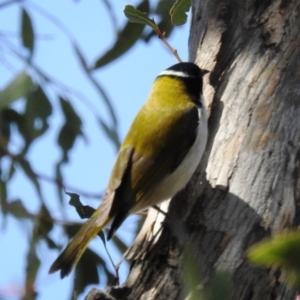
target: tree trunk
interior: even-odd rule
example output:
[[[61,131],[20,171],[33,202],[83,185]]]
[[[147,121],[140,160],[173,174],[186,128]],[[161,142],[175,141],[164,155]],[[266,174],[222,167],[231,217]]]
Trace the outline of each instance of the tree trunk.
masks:
[[[232,299],[274,299],[295,300],[295,292],[284,285],[280,270],[260,268],[249,264],[245,258],[245,252],[251,245],[272,234],[285,228],[298,226],[300,219],[299,195],[300,191],[300,143],[300,1],[292,0],[271,1],[251,0],[246,1],[230,0],[194,0],[193,4],[190,43],[190,60],[195,62],[202,68],[210,71],[204,81],[204,95],[209,113],[209,138],[207,148],[200,166],[187,188],[172,200],[163,230],[159,231],[151,226],[158,213],[153,210],[133,247],[127,256],[133,258],[132,269],[124,286],[111,288],[105,292],[118,299],[183,299],[190,293],[183,281],[187,276],[184,260],[186,252],[202,275],[197,278],[199,284],[204,284],[211,279],[216,270],[227,270],[231,275]],[[93,299],[91,292],[87,299]]]

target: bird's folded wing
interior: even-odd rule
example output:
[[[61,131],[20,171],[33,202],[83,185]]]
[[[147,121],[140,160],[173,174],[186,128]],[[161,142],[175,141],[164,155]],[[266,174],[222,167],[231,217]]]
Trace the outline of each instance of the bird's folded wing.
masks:
[[[133,148],[134,140],[132,144],[128,143],[123,146],[118,154],[116,162],[112,172],[106,195],[106,198],[110,197],[110,203],[113,197],[110,216],[114,218],[110,235],[119,227],[130,211],[135,211],[134,206],[138,206],[144,208],[148,206],[146,202],[144,206],[140,205],[160,182],[165,177],[176,169],[180,164],[195,141],[196,137],[199,120],[198,109],[193,107],[178,118],[172,120],[172,124],[164,124],[166,127],[151,127],[143,132],[143,138],[144,144],[139,146],[145,148],[154,146],[157,153],[149,156],[145,156],[141,154],[138,148]]]

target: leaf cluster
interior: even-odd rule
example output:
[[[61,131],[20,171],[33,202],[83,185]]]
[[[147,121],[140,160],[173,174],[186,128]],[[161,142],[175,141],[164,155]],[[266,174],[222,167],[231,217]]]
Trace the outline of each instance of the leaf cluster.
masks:
[[[8,1],[0,7],[3,11],[10,5],[18,5],[20,12],[20,19],[14,21],[20,23],[19,32],[20,49],[14,47],[0,38],[0,46],[7,49],[11,56],[19,61],[23,66],[0,91],[0,206],[3,217],[2,221],[4,226],[8,216],[12,216],[21,223],[30,222],[34,228],[28,240],[28,249],[26,257],[26,277],[24,299],[34,299],[38,296],[34,288],[41,261],[38,255],[38,249],[41,241],[45,242],[49,249],[61,250],[62,244],[51,235],[55,225],[70,239],[78,229],[78,224],[70,224],[55,218],[46,204],[42,181],[51,182],[57,189],[57,202],[63,204],[63,190],[65,186],[62,169],[70,160],[70,155],[79,139],[86,139],[87,134],[84,130],[84,120],[74,104],[80,100],[89,106],[87,100],[76,93],[63,84],[52,78],[35,63],[35,55],[38,50],[36,46],[37,36],[30,5],[23,1]],[[101,55],[90,65],[77,44],[69,33],[65,33],[87,80],[97,93],[107,111],[104,118],[103,112],[91,109],[102,133],[107,137],[117,151],[120,145],[120,140],[118,130],[118,120],[111,100],[100,82],[95,76],[95,72],[101,68],[115,61],[131,49],[138,41],[149,42],[157,33],[157,29],[162,31],[164,37],[168,37],[174,29],[172,22],[180,24],[186,21],[186,13],[189,1],[171,1],[163,0],[150,6],[148,1],[142,0],[137,6],[137,10],[126,6],[125,13],[129,19],[121,28],[115,28],[115,41],[111,48]],[[34,162],[29,154],[33,144],[42,142],[46,136],[51,123],[51,118],[58,114],[63,115],[63,123],[56,126],[56,142],[55,147],[59,149],[60,156],[55,166],[53,175],[44,174],[34,167]],[[77,293],[81,293],[89,283],[99,283],[98,267],[109,280],[114,276],[107,266],[105,258],[91,250],[87,250],[76,270],[77,286]],[[9,187],[17,173],[22,173],[35,190],[40,204],[38,211],[34,214],[27,209],[26,197],[22,199],[11,198]],[[109,2],[102,0],[114,25],[116,18],[112,7]],[[122,252],[126,246],[117,236],[114,244]],[[133,18],[138,18],[141,10],[145,22],[132,23]],[[153,16],[158,22],[149,19],[147,15]],[[172,20],[168,13],[172,7]],[[95,196],[85,192],[85,196]],[[6,34],[0,32],[1,37]]]

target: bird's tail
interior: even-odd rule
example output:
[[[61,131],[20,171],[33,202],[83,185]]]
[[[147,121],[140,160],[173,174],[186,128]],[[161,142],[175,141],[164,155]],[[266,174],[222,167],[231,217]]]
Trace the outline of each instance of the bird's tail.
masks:
[[[89,243],[105,226],[109,221],[108,215],[104,220],[101,220],[101,217],[99,218],[100,213],[98,208],[87,222],[83,224],[81,228],[75,236],[63,251],[53,263],[50,268],[49,273],[53,273],[60,270],[60,276],[62,278],[69,274],[76,265],[87,247]]]

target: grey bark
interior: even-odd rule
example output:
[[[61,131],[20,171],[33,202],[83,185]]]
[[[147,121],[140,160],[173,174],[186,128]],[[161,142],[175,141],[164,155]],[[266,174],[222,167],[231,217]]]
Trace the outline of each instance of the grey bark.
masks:
[[[298,226],[300,221],[300,143],[300,1],[294,0],[255,1],[227,0],[194,0],[192,6],[192,20],[190,40],[190,60],[195,62],[202,68],[211,71],[205,78],[204,95],[209,113],[209,140],[203,160],[187,188],[173,199],[162,231],[153,230],[153,224],[158,213],[153,211],[134,245],[126,255],[133,260],[131,272],[123,286],[108,289],[107,293],[115,299],[184,299],[188,294],[183,285],[185,276],[182,250],[187,248],[200,275],[197,279],[201,285],[210,280],[216,270],[227,270],[231,275],[232,299],[258,300],[265,299],[295,299],[295,292],[284,285],[281,270],[261,268],[251,265],[245,258],[245,252],[251,245],[283,229]],[[156,239],[151,243],[156,233]]]

